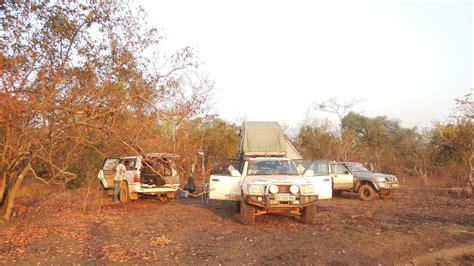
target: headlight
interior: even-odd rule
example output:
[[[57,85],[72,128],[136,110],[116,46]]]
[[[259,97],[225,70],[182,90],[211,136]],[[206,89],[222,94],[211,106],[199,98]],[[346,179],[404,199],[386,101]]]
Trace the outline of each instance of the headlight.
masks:
[[[297,185],[291,185],[290,188],[290,192],[293,194],[297,194],[299,191],[299,189]]]
[[[259,195],[263,195],[264,193],[264,186],[260,185],[249,185],[248,188],[248,194]]]
[[[382,177],[378,178],[377,178],[376,182],[382,183],[387,181],[386,180],[386,179]]]
[[[301,190],[302,194],[307,195],[311,194],[315,194],[314,186],[312,184],[308,184],[306,185],[301,185]]]
[[[272,185],[269,187],[269,191],[273,194],[279,193],[278,192],[278,186],[276,185]]]

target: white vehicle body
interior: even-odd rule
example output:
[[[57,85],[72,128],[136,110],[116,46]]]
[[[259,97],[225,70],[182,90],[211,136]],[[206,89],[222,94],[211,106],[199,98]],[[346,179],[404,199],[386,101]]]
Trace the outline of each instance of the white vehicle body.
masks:
[[[298,175],[294,176],[280,175],[248,175],[249,171],[248,170],[249,162],[254,161],[276,160],[292,162],[287,158],[282,158],[274,157],[270,158],[262,157],[252,158],[243,162],[241,173],[234,168],[230,170],[228,174],[211,175],[210,180],[210,199],[227,200],[240,201],[242,197],[242,192],[245,196],[249,194],[249,187],[252,185],[259,185],[264,187],[267,189],[271,184],[286,185],[297,185],[301,190],[301,186],[313,185],[315,192],[311,193],[319,198],[326,199],[331,198],[332,192],[330,176],[304,176]]]
[[[311,161],[307,167],[303,170],[303,176],[310,180],[314,184],[316,192],[319,196],[319,200],[326,199],[332,199],[332,177],[330,171],[329,166],[325,160],[317,160],[315,161]],[[303,166],[299,166],[300,169]]]
[[[179,178],[174,168],[170,166],[166,173],[170,177],[165,177],[166,181],[159,183],[154,182],[149,175],[143,172],[144,166],[144,159],[140,156],[129,156],[131,157],[111,158],[105,159],[102,168],[99,172],[98,177],[103,188],[110,195],[113,193],[116,168],[120,159],[124,160],[124,163],[126,167],[126,171],[123,177],[120,181],[120,185],[128,187],[129,198],[133,200],[138,198],[138,194],[151,195],[156,195],[165,194],[171,197],[178,188],[179,186]]]

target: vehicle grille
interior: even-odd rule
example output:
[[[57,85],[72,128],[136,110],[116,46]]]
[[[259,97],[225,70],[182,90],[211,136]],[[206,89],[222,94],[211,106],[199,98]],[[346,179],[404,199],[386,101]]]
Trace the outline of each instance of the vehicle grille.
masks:
[[[290,185],[277,185],[278,187],[278,193],[290,193]]]

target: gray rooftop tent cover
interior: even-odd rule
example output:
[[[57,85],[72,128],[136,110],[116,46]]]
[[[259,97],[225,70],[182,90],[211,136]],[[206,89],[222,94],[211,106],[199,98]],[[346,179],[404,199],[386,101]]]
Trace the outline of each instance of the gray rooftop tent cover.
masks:
[[[282,128],[277,122],[269,121],[260,122],[252,121],[247,121],[242,123],[240,134],[241,136],[241,140],[239,150],[241,154],[252,156],[287,156],[291,159],[302,159],[299,154],[289,141],[285,139]]]

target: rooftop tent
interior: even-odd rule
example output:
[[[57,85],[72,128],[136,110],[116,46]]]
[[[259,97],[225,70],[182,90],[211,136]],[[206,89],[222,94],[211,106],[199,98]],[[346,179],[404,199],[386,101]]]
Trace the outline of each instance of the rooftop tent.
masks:
[[[287,152],[287,144],[281,126],[276,122],[259,122],[247,121],[242,123],[241,131],[240,153],[245,153],[246,155],[259,156],[286,156]]]
[[[303,159],[301,155],[299,153],[290,142],[291,141],[287,140],[286,141],[287,156],[289,159],[296,160],[301,160]]]

